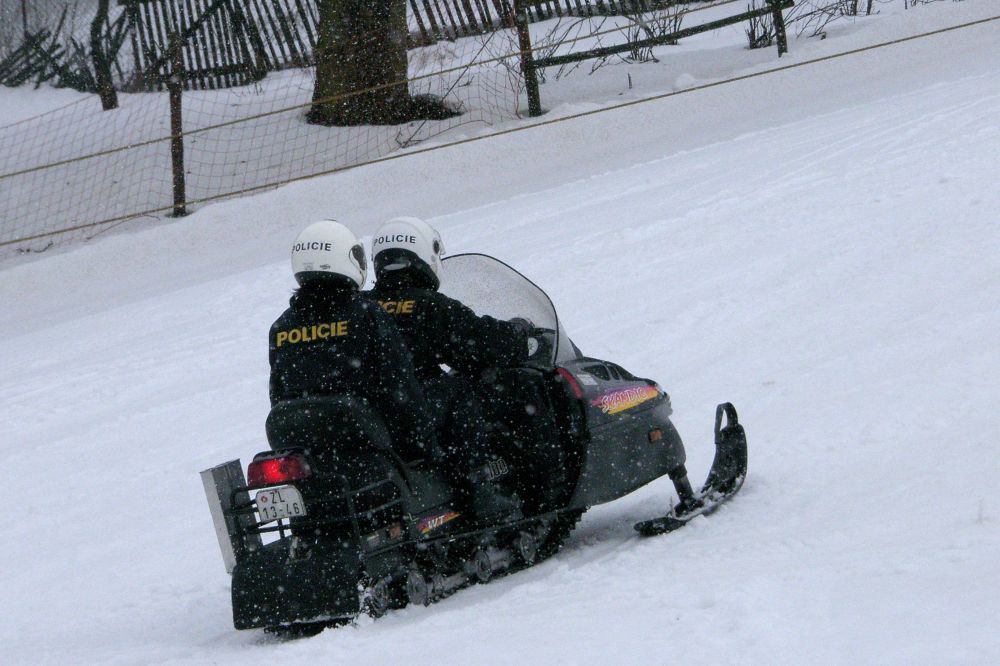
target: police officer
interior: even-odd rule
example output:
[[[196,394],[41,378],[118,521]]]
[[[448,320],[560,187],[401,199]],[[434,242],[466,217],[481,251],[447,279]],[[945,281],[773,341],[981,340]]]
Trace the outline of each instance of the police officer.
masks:
[[[413,355],[417,374],[434,413],[444,455],[453,469],[464,470],[477,514],[495,519],[511,518],[519,514],[517,500],[503,492],[501,482],[493,483],[495,477],[507,467],[491,453],[486,420],[468,377],[477,378],[486,369],[522,365],[528,356],[527,322],[513,323],[478,315],[462,303],[439,292],[441,260],[444,250],[439,233],[424,221],[414,217],[399,217],[386,222],[374,235],[372,249],[377,282],[371,294],[395,320]],[[441,367],[443,363],[461,376],[447,375]]]
[[[268,419],[268,436],[273,448],[287,447],[290,432],[304,429],[310,418],[316,422],[319,409],[304,398],[343,396],[362,398],[383,418],[398,454],[407,460],[440,457],[429,408],[414,373],[411,355],[390,316],[358,291],[365,281],[367,265],[363,248],[351,231],[336,221],[321,221],[307,227],[297,238],[290,254],[293,271],[299,287],[290,300],[290,307],[273,323],[269,334],[270,386],[271,414]]]

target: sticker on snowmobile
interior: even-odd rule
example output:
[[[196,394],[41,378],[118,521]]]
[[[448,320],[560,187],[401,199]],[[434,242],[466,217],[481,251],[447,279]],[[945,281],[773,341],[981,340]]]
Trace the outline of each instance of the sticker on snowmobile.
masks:
[[[580,384],[591,386],[597,386],[598,382],[595,377],[587,373],[581,372],[575,373],[575,377]]]
[[[458,517],[459,513],[453,511],[435,516],[430,516],[422,519],[417,523],[417,528],[422,534],[426,534],[440,527]]]
[[[659,391],[651,386],[635,386],[611,390],[592,400],[591,405],[599,408],[606,414],[616,414],[635,407],[660,395]]]
[[[497,458],[489,461],[486,468],[487,476],[490,481],[492,481],[505,475],[509,472],[509,468],[505,460],[501,458]]]
[[[364,536],[366,549],[370,551],[397,540],[403,536],[403,526],[399,523],[394,523],[389,526]]]

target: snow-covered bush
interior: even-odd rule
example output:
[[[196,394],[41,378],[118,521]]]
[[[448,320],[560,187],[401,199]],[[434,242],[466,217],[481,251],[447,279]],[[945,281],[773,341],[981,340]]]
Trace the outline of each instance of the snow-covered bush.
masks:
[[[675,33],[680,30],[684,16],[684,5],[672,5],[652,12],[629,14],[625,14],[630,23],[623,29],[627,43],[633,46],[625,58],[626,62],[646,62],[651,61],[658,62],[653,53],[653,47],[637,45],[643,40],[658,38]],[[664,43],[671,45],[676,45],[678,40],[674,39]]]
[[[753,18],[749,20],[745,29],[745,33],[748,41],[748,48],[753,49],[768,47],[773,44],[775,36],[774,22],[770,14]],[[760,8],[765,5],[767,0],[752,0],[748,6],[748,12]]]

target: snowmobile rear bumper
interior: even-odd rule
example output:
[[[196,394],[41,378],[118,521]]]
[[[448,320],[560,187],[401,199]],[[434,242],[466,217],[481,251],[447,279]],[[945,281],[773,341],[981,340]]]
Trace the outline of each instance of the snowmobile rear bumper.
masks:
[[[248,554],[237,563],[233,572],[232,589],[233,622],[236,629],[247,629],[284,626],[293,624],[332,621],[355,617],[361,611],[357,584],[361,569],[357,545],[352,541],[347,542],[330,538],[315,539],[306,543],[296,537],[286,537]]]

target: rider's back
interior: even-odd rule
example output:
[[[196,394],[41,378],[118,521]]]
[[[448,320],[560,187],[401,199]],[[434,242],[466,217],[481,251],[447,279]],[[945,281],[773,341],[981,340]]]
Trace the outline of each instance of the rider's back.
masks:
[[[356,291],[326,289],[319,285],[307,285],[300,288],[291,299],[290,306],[272,325],[269,336],[271,373],[270,396],[272,407],[283,402],[326,396],[353,396],[365,399],[384,419],[401,454],[407,457],[417,457],[433,440],[428,411],[412,367],[412,360],[403,340],[387,314]],[[407,450],[412,444],[419,448]]]
[[[269,336],[269,353],[272,367],[270,393],[272,405],[280,401],[317,395],[352,394],[365,385],[365,373],[371,369],[361,367],[364,361],[374,358],[372,343],[374,337],[369,330],[375,324],[369,308],[354,292],[340,292],[302,287],[292,296],[289,307],[272,325]]]
[[[441,375],[440,365],[444,364],[464,375],[473,377],[490,367],[510,367],[523,362],[527,346],[524,332],[515,325],[486,316],[480,316],[460,302],[432,289],[410,284],[406,275],[383,277],[370,294],[394,320],[412,353],[419,378],[428,379]]]

